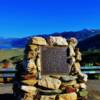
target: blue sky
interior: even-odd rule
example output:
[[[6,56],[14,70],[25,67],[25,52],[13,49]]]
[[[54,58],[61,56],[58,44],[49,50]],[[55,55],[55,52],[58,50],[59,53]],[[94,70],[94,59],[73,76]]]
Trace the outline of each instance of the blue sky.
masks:
[[[32,35],[37,34],[47,34],[56,32],[71,31],[75,31],[80,30],[86,28],[100,29],[100,0],[0,0],[0,37],[23,37]]]

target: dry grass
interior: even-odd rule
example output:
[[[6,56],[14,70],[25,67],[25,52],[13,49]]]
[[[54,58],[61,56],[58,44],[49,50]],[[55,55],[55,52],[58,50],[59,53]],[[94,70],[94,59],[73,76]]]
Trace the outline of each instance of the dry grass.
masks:
[[[8,59],[14,56],[19,56],[23,54],[23,49],[12,49],[8,50],[0,50],[0,61],[5,60],[3,59]]]

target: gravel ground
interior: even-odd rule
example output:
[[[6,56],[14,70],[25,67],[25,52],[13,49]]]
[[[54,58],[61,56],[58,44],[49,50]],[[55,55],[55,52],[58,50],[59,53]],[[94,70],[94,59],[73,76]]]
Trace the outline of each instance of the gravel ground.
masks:
[[[100,100],[100,80],[89,80],[87,84],[88,86],[89,96],[88,100]],[[0,100],[15,100],[12,94],[12,84],[2,84],[1,82],[0,87]]]
[[[100,80],[89,80],[88,83],[88,88],[89,96],[89,100],[100,100]]]
[[[12,94],[13,94],[12,89],[12,84],[4,84],[0,83],[0,100],[15,100]]]

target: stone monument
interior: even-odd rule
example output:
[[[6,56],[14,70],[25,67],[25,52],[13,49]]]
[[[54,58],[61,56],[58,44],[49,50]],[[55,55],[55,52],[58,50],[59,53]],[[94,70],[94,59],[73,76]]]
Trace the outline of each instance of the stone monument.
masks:
[[[80,65],[81,58],[81,54],[78,47],[77,49],[76,46],[78,41],[76,40],[78,39],[72,38],[68,39],[68,40],[60,36],[50,36],[50,37],[46,39],[42,37],[32,37],[28,42],[25,49],[24,53],[24,57],[23,61],[17,63],[16,68],[16,72],[13,88],[14,95],[17,100],[87,100],[87,94],[88,94],[86,89],[87,75],[81,72]]]

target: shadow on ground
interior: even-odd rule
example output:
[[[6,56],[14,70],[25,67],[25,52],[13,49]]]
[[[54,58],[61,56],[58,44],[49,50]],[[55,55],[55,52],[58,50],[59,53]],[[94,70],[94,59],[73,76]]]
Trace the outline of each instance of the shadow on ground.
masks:
[[[15,100],[14,96],[12,95],[14,94],[0,94],[0,100]]]

